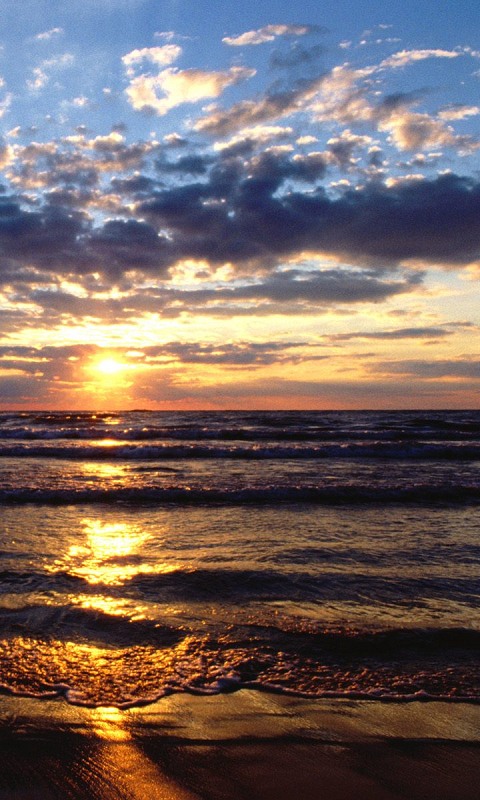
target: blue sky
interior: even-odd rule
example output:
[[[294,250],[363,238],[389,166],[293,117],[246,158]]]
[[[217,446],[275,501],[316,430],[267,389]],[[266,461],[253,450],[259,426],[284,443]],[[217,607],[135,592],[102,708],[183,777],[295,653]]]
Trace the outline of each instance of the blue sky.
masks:
[[[480,372],[478,353],[478,282],[480,259],[480,10],[477,2],[303,2],[186,3],[181,0],[22,0],[0,0],[0,325],[0,407],[91,408],[95,407],[226,408],[477,407]]]

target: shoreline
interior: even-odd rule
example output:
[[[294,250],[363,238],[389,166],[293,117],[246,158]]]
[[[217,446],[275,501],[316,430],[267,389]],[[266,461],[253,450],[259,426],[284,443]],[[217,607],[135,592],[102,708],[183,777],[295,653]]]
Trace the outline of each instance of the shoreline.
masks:
[[[352,796],[359,800],[477,800],[480,777],[480,705],[466,703],[416,702],[397,704],[371,700],[306,700],[243,690],[234,693],[202,697],[174,694],[148,706],[123,710],[107,707],[88,709],[69,705],[61,700],[35,700],[14,696],[0,697],[0,735],[4,755],[0,781],[0,798],[30,800],[68,797],[89,800],[233,800],[319,800],[349,800]]]

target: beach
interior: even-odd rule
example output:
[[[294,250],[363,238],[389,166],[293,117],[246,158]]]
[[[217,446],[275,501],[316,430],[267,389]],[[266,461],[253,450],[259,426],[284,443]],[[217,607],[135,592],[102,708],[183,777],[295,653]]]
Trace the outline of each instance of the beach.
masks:
[[[354,797],[360,800],[473,800],[477,798],[480,775],[480,705],[435,702],[387,703],[340,699],[307,700],[246,690],[233,693],[204,698],[175,694],[147,707],[123,711],[106,707],[91,709],[70,706],[61,701],[37,702],[27,698],[3,697],[0,706],[2,755],[0,798],[28,800],[58,798],[158,800],[243,800],[301,800],[346,800]]]

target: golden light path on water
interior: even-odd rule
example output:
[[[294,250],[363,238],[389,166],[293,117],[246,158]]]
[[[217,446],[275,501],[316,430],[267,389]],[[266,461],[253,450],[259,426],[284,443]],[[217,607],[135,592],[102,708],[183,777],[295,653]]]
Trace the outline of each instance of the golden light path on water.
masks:
[[[283,607],[271,602],[260,606],[237,601],[222,608],[216,593],[212,598],[207,564],[211,563],[211,552],[202,553],[202,568],[194,569],[202,546],[190,539],[191,515],[173,521],[167,511],[156,517],[116,508],[113,514],[99,511],[74,519],[67,513],[64,523],[64,552],[59,554],[57,537],[47,546],[43,568],[54,576],[58,591],[31,594],[30,604],[14,611],[11,632],[1,643],[0,668],[3,684],[15,692],[46,696],[64,694],[69,702],[93,706],[126,706],[153,701],[171,691],[216,691],[226,675],[238,674],[243,682],[257,681],[263,685],[279,685],[314,696],[324,692],[378,692],[389,686],[394,693],[409,694],[417,686],[433,694],[471,695],[475,674],[471,666],[461,664],[454,670],[441,668],[426,674],[421,663],[378,663],[373,670],[361,657],[343,665],[336,659],[309,656],[298,651],[298,641],[321,632],[313,616],[311,623],[301,616],[285,619]],[[120,464],[85,464],[93,479],[109,481],[123,475]],[[258,633],[259,625],[273,628],[276,638],[264,645]],[[286,642],[281,651],[276,644],[280,629]],[[290,633],[296,638],[294,652],[288,646]],[[172,579],[157,577],[176,572]],[[348,609],[344,599],[342,618]],[[372,615],[376,608],[366,609]]]
[[[132,558],[136,553],[140,558],[140,549],[146,538],[146,534],[142,527],[122,522],[104,522],[98,519],[84,518],[81,523],[84,530],[85,541],[78,545],[71,545],[62,564],[62,568],[66,570],[71,574],[82,578],[91,584],[118,585],[140,573],[152,572],[154,568],[142,562],[132,563]],[[154,569],[158,572],[158,565]]]
[[[53,573],[66,573],[100,589],[95,595],[84,592],[69,595],[70,608],[77,608],[92,614],[88,639],[113,636],[112,646],[101,646],[93,641],[79,641],[78,637],[86,638],[81,623],[69,627],[66,639],[56,639],[54,633],[45,641],[19,636],[9,641],[4,656],[17,665],[15,676],[11,675],[12,683],[21,691],[28,688],[39,693],[63,685],[76,687],[69,694],[70,701],[84,703],[134,703],[146,697],[155,697],[165,683],[176,681],[180,672],[191,669],[202,647],[198,639],[178,629],[172,636],[170,629],[148,620],[148,605],[110,594],[108,590],[127,584],[137,575],[170,573],[178,568],[176,564],[160,562],[157,552],[155,564],[149,564],[144,557],[146,543],[150,535],[145,527],[138,523],[122,521],[109,522],[95,517],[85,517],[80,522],[80,530],[62,557],[56,559],[48,569]],[[129,635],[122,647],[122,637],[127,628],[143,621],[148,625],[148,636],[156,638],[154,643],[128,645]],[[116,465],[95,465],[99,472],[110,476],[118,471]],[[120,620],[117,625],[110,624],[113,616]],[[96,619],[99,626],[98,634],[94,633]]]

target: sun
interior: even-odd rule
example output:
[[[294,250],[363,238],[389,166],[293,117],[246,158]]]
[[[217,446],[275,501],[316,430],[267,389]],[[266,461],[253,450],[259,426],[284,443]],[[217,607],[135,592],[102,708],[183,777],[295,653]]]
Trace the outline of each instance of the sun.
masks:
[[[128,356],[124,358],[122,354],[112,350],[97,352],[83,365],[85,375],[84,390],[90,398],[94,397],[94,404],[98,409],[106,407],[110,410],[119,403],[129,402],[128,398],[134,384],[136,364],[132,363]]]
[[[126,369],[126,365],[117,359],[113,357],[105,357],[95,363],[94,370],[106,376],[111,376],[116,375]]]

